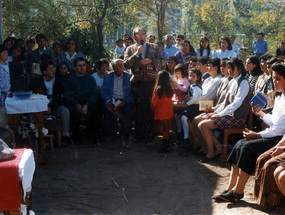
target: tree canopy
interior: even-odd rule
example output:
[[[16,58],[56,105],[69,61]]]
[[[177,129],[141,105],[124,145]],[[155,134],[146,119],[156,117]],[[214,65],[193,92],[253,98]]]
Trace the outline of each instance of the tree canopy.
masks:
[[[136,26],[141,26],[157,36],[161,41],[166,33],[178,34],[184,34],[191,42],[196,47],[201,36],[207,36],[210,40],[212,48],[217,48],[218,44],[218,40],[221,36],[234,34],[239,35],[245,35],[242,40],[244,46],[250,48],[257,32],[261,31],[266,35],[265,39],[269,42],[269,53],[273,54],[278,43],[284,39],[285,5],[283,0],[189,0],[148,0],[144,1],[134,0],[24,0],[2,0],[3,26],[3,38],[10,36],[14,36],[18,38],[33,38],[38,33],[42,33],[46,34],[49,40],[53,41],[76,34],[81,36],[81,40],[85,44],[90,44],[85,48],[89,50],[88,53],[97,52],[91,56],[97,58],[109,56],[105,49],[106,43],[115,42],[109,38],[121,38],[124,32],[129,32]],[[95,47],[90,50],[90,45]],[[93,34],[92,38],[89,34]]]

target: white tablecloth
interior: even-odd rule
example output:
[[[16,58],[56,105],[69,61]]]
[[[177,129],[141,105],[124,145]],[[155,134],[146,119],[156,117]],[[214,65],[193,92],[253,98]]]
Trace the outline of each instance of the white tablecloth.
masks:
[[[26,99],[22,100],[15,98],[16,97],[10,98],[8,97],[5,102],[6,110],[7,110],[7,114],[16,114],[29,113],[33,113],[47,111],[49,101],[46,96],[43,96],[39,99],[32,99],[33,97],[32,95],[31,99]]]
[[[20,178],[22,179],[22,185],[24,193],[24,197],[23,199],[25,200],[26,193],[31,191],[32,189],[32,182],[35,169],[35,164],[33,151],[30,149],[25,149],[18,167],[19,177]]]

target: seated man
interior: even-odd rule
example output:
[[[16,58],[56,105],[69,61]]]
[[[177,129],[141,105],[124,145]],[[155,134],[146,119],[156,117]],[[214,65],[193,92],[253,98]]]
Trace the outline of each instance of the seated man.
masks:
[[[95,107],[98,96],[97,87],[95,79],[90,75],[86,71],[86,59],[79,57],[74,60],[74,65],[76,72],[70,75],[67,79],[65,86],[65,93],[71,93],[74,97],[69,97],[67,101],[71,116],[71,125],[74,133],[75,141],[79,141],[80,134],[79,127],[80,123],[81,115],[87,115],[86,120],[87,118],[87,128],[88,134],[93,133],[91,132],[92,126],[92,122],[95,118]]]
[[[115,135],[114,124],[114,117],[118,117],[121,121],[123,125],[123,134],[122,141],[125,146],[125,144],[130,145],[131,143],[131,114],[133,98],[132,96],[131,87],[130,77],[128,73],[124,71],[124,61],[120,59],[115,59],[112,64],[114,71],[104,77],[103,87],[102,88],[101,95],[106,104],[104,115],[104,122],[105,131],[108,131],[107,135]]]
[[[40,93],[46,95],[48,95],[50,102],[48,106],[48,114],[54,116],[63,120],[63,145],[66,145],[68,140],[69,134],[70,113],[68,109],[64,106],[63,87],[62,82],[58,79],[55,78],[55,74],[53,60],[48,60],[50,61],[45,61],[40,64],[41,70],[42,72],[43,70],[43,75],[37,77],[32,80],[32,83],[31,88],[34,94],[35,93]]]

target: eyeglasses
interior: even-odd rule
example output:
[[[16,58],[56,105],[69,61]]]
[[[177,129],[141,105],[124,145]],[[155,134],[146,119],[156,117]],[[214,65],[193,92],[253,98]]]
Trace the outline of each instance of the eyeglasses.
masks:
[[[177,38],[176,41],[182,41],[182,39]]]
[[[142,34],[142,35],[135,34],[135,36],[139,37],[143,37],[147,35],[146,34]]]

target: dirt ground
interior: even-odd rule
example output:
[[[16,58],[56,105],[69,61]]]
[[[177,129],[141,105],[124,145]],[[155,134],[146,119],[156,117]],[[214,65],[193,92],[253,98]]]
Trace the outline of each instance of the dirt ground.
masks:
[[[212,214],[239,214],[243,215],[256,214],[285,214],[284,206],[274,211],[264,211],[256,205],[252,195],[254,180],[252,176],[246,186],[244,199],[237,203],[218,203],[211,200],[211,196],[223,191],[228,181],[229,175],[229,166],[225,164],[220,164],[219,160],[206,164],[202,164],[197,161],[198,157],[191,154],[187,156],[180,156],[175,149],[170,154],[162,154],[155,152],[161,141],[158,137],[151,144],[135,143],[129,148],[124,148],[118,136],[116,140],[98,145],[85,140],[85,145],[55,148],[53,152],[48,153],[48,161],[46,165],[37,165],[33,183],[33,198],[32,207],[36,215],[113,215],[147,215]]]

